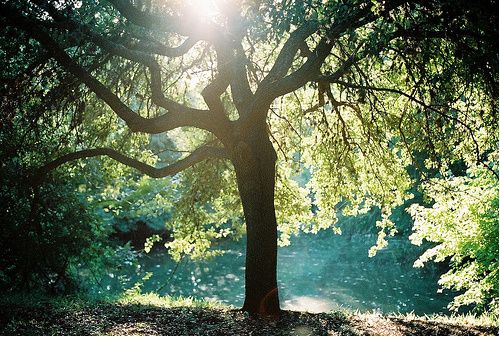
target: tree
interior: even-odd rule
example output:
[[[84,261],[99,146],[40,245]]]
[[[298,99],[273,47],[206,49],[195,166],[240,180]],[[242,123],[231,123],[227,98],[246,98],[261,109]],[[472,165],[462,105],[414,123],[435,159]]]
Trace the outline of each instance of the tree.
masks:
[[[50,171],[73,160],[104,155],[153,177],[171,176],[198,167],[209,170],[221,166],[202,164],[211,158],[232,163],[246,223],[247,242],[245,299],[243,310],[267,315],[280,313],[276,275],[278,228],[282,231],[282,240],[299,229],[316,231],[334,225],[337,212],[356,213],[377,206],[382,210],[378,247],[385,245],[384,236],[395,232],[390,217],[391,209],[408,199],[411,180],[405,169],[411,163],[418,166],[415,153],[425,153],[424,166],[436,174],[445,174],[454,162],[479,163],[496,177],[496,169],[491,164],[497,153],[496,88],[498,84],[498,54],[497,25],[496,2],[484,1],[473,4],[451,1],[265,1],[218,1],[216,7],[202,7],[202,1],[66,1],[35,0],[31,1],[0,1],[1,18],[4,29],[26,48],[36,49],[38,57],[11,78],[19,78],[50,58],[56,62],[56,69],[83,84],[87,102],[93,102],[95,118],[109,107],[133,134],[161,134],[180,129],[189,133],[201,129],[197,148],[175,162],[159,168],[109,147],[83,148],[92,142],[76,141],[71,152],[61,153],[36,170],[32,177],[33,185],[38,186]],[[88,109],[76,107],[66,114],[75,123],[93,125],[96,121],[82,116]],[[307,186],[300,186],[293,177],[305,168],[311,172],[311,178]],[[196,186],[202,195],[206,186]],[[275,192],[281,200],[275,206]],[[106,144],[102,139],[92,144]],[[300,216],[301,222],[289,219]]]

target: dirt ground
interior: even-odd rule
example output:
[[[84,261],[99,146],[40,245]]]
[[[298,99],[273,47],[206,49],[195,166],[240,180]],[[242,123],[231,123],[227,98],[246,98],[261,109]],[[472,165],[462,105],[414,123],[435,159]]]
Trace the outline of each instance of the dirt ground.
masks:
[[[100,304],[72,309],[61,309],[48,305],[40,307],[0,306],[0,335],[7,335],[442,335],[498,335],[498,327],[488,326],[456,325],[433,321],[425,318],[413,319],[397,317],[373,315],[360,315],[340,313],[325,313],[315,314],[302,312],[284,311],[279,319],[268,319],[253,317],[237,310],[182,307],[172,308],[164,308],[140,305]]]

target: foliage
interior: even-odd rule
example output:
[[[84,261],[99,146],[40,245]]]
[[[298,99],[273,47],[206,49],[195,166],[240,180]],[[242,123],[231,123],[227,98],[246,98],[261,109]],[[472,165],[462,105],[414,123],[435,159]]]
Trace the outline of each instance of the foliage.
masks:
[[[476,309],[498,313],[498,285],[499,281],[498,260],[498,180],[483,168],[473,167],[468,170],[468,176],[452,177],[445,179],[433,179],[423,185],[426,195],[432,203],[430,207],[414,204],[408,209],[414,220],[413,233],[410,237],[412,243],[419,245],[425,240],[436,244],[435,246],[425,251],[415,263],[415,267],[421,267],[429,261],[443,262],[447,260],[451,269],[440,277],[439,284],[444,288],[460,291],[449,307],[455,310],[462,306],[474,305]]]
[[[37,207],[41,207],[45,211],[39,212],[30,210],[31,201],[29,196],[24,196],[11,186],[4,184],[0,196],[0,200],[9,207],[2,210],[2,251],[0,260],[1,268],[1,288],[8,289],[40,287],[55,291],[66,291],[75,286],[67,271],[70,261],[84,249],[91,245],[91,239],[95,234],[88,225],[93,220],[71,187],[66,184],[47,184],[39,193],[43,196],[47,193],[51,195],[50,199],[43,200]]]
[[[111,179],[109,174],[101,171],[99,163],[94,161],[69,166],[46,179],[45,183],[39,186],[33,185],[32,178],[37,169],[46,162],[48,157],[67,151],[70,146],[80,146],[104,135],[99,129],[103,120],[86,113],[85,118],[93,119],[95,129],[81,127],[84,111],[91,112],[93,107],[85,106],[85,92],[74,79],[58,72],[55,64],[30,42],[8,28],[2,26],[1,44],[3,52],[8,54],[12,62],[1,68],[2,83],[0,90],[2,94],[0,124],[0,222],[2,226],[0,237],[0,287],[4,290],[35,289],[53,292],[72,292],[94,286],[102,274],[127,262],[125,258],[131,247],[120,248],[108,241],[113,228],[103,222],[99,213],[95,212],[96,186],[108,184]],[[86,172],[86,180],[82,172]]]
[[[118,247],[108,239],[114,229],[102,221],[100,217],[93,211],[93,206],[88,200],[88,195],[77,191],[83,181],[77,177],[71,177],[70,170],[52,179],[39,188],[33,189],[28,183],[28,178],[19,175],[27,168],[19,165],[16,172],[9,171],[15,158],[8,158],[4,156],[6,165],[0,169],[1,182],[0,201],[4,205],[0,209],[0,216],[2,223],[0,266],[0,287],[5,290],[36,289],[57,293],[78,291],[97,286],[102,275],[129,262],[130,246]]]

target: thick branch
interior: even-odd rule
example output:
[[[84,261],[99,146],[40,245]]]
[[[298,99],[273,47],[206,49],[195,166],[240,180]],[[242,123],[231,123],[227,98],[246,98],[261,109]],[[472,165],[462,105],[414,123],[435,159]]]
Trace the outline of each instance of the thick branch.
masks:
[[[361,11],[332,27],[331,27],[326,36],[322,38],[314,50],[309,56],[304,64],[294,72],[280,80],[276,84],[271,96],[278,97],[290,92],[294,91],[303,86],[308,82],[314,80],[315,77],[319,75],[320,69],[326,58],[329,56],[335,40],[339,38],[343,33],[349,29],[356,29],[370,21],[372,21],[376,18],[369,15],[363,19],[363,15],[367,14],[366,11]],[[336,73],[338,77],[344,74],[355,61],[355,56],[353,55],[339,67]]]
[[[250,103],[253,97],[253,94],[251,90],[247,75],[246,65],[248,61],[240,43],[235,43],[234,50],[234,55],[230,56],[229,66],[231,75],[230,78],[231,92],[233,99],[233,101],[239,113],[245,115],[249,113]]]
[[[310,20],[290,34],[290,36],[280,51],[278,56],[274,64],[269,73],[262,82],[271,84],[282,78],[286,75],[292,64],[299,49],[307,38],[317,31],[318,27],[318,23]]]
[[[248,110],[253,96],[247,75],[246,65],[248,61],[247,57],[241,43],[247,29],[247,24],[244,18],[240,16],[240,10],[236,4],[227,3],[221,11],[226,17],[225,31],[218,34],[218,38],[212,41],[217,55],[217,64],[218,76],[215,81],[206,88],[202,94],[207,103],[211,102],[221,106],[220,97],[225,91],[228,85],[230,86],[233,102],[237,110],[240,115],[249,114]],[[209,97],[209,92],[213,93],[214,97]]]
[[[229,85],[229,80],[227,74],[220,73],[202,90],[201,94],[205,102],[211,111],[219,115],[225,116],[224,112],[225,112],[223,104],[220,97],[226,90]]]
[[[40,184],[49,172],[68,162],[80,159],[99,156],[107,156],[127,166],[134,168],[147,175],[154,178],[159,178],[173,175],[192,166],[197,163],[210,158],[228,158],[223,148],[204,146],[197,149],[186,157],[174,163],[161,168],[154,167],[132,158],[128,157],[113,149],[109,148],[101,148],[89,149],[78,151],[64,155],[44,165],[37,170],[32,179],[32,184],[35,186]]]
[[[273,99],[294,91],[303,86],[307,83],[313,80],[313,78],[319,74],[320,68],[326,58],[329,54],[333,46],[331,40],[327,38],[323,38],[304,64],[297,70],[291,74],[278,81],[268,92],[271,98]]]
[[[218,73],[214,80],[206,86],[202,92],[202,95],[206,103],[212,111],[225,111],[223,106],[220,97],[230,85],[234,104],[240,114],[247,114],[253,96],[246,73],[246,66],[247,60],[242,47],[240,43],[227,43],[219,42],[215,44],[217,56],[217,67]]]
[[[29,20],[7,6],[0,5],[4,17],[9,24],[21,28],[45,47],[51,56],[59,62],[65,69],[76,77],[88,87],[101,99],[108,104],[117,115],[124,120],[132,131],[137,131],[151,133],[159,133],[184,126],[191,126],[210,131],[216,134],[220,127],[215,122],[213,118],[213,114],[208,111],[195,109],[187,107],[175,102],[165,99],[161,93],[161,82],[159,76],[159,69],[153,73],[152,80],[154,89],[155,97],[162,107],[168,108],[169,112],[163,115],[150,119],[142,117],[132,110],[125,104],[109,89],[73,60],[55,40],[39,26],[33,21]],[[138,52],[113,47],[116,52],[124,53],[139,60],[140,58]]]
[[[310,27],[304,26],[304,32],[296,31],[297,35],[292,34],[281,51],[275,64],[272,81],[260,87],[259,94],[256,99],[270,102],[277,97],[281,96],[296,90],[320,75],[320,69],[329,55],[335,41],[340,38],[343,34],[349,30],[354,30],[374,21],[391,10],[403,4],[406,1],[398,0],[394,0],[385,5],[384,10],[376,16],[371,10],[371,6],[367,5],[351,8],[352,12],[346,15],[327,30],[324,37],[320,41],[314,50],[309,55],[305,63],[298,69],[284,78],[279,78],[288,72],[293,62],[296,53],[300,46],[300,42],[320,28],[309,23]],[[338,76],[342,75],[355,60],[350,58],[337,72]]]
[[[151,76],[151,83],[152,99],[155,104],[172,112],[176,112],[186,114],[199,114],[202,110],[193,109],[178,103],[165,97],[162,87],[162,83],[161,68],[152,55],[144,52],[130,49],[120,44],[114,42],[96,33],[90,28],[84,25],[81,25],[59,14],[55,8],[49,5],[45,5],[53,17],[66,25],[68,29],[79,30],[88,36],[91,41],[110,53],[144,65],[149,68]]]

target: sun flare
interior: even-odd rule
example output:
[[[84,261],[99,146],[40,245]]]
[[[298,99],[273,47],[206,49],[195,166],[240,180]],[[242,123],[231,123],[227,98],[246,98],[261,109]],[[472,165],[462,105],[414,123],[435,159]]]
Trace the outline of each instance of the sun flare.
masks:
[[[212,18],[220,14],[220,9],[218,3],[221,1],[213,0],[191,0],[187,3],[192,14],[198,17],[203,18]]]

